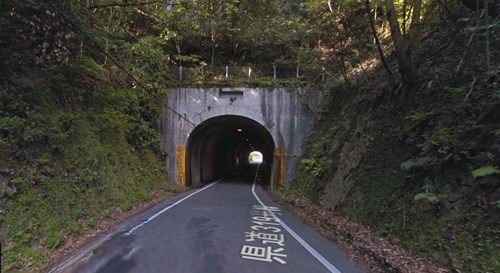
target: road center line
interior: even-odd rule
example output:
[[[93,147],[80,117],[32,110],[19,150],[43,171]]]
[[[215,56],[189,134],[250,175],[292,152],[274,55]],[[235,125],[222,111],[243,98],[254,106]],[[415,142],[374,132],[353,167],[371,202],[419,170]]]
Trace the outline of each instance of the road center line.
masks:
[[[296,233],[284,222],[278,217],[277,217],[275,213],[270,210],[268,211],[277,221],[284,229],[288,231],[288,233],[298,241],[305,249],[321,263],[332,273],[342,273],[338,269],[327,260],[303,239]],[[256,181],[254,180],[252,187],[252,193],[256,199],[262,206],[267,207],[261,200],[258,196],[255,191]]]
[[[126,233],[123,235],[129,235],[133,233],[133,232],[146,224],[159,216],[163,213],[179,204],[189,198],[195,195],[200,192],[205,190],[221,181],[219,180],[217,181],[212,183],[192,193],[181,199],[169,206],[163,209],[149,218],[145,221],[142,222],[131,229]]]

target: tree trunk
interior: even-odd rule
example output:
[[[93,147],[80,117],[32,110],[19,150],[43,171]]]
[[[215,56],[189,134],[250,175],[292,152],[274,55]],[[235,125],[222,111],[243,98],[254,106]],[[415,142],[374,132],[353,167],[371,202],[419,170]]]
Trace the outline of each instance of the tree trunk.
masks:
[[[217,38],[214,30],[213,32],[212,30],[211,35],[211,66],[214,66],[215,55],[216,45],[217,45],[216,42],[217,41],[216,38]]]
[[[390,75],[392,75],[392,72],[389,67],[385,59],[381,45],[377,34],[374,21],[371,14],[371,9],[369,0],[365,0],[365,5],[368,17],[369,17],[370,25],[377,49],[384,67],[389,74]]]
[[[395,49],[399,67],[399,71],[405,84],[409,86],[415,86],[419,81],[419,73],[413,62],[412,57],[413,48],[416,42],[417,37],[419,33],[420,27],[421,0],[414,0],[413,5],[414,3],[413,9],[412,20],[406,35],[402,35],[395,9],[393,0],[385,0],[387,11],[387,15],[390,26],[391,33],[391,37],[395,45]]]

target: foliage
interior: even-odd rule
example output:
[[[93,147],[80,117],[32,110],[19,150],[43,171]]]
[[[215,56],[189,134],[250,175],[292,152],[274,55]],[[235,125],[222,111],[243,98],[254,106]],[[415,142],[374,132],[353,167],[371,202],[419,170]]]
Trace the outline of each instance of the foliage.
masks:
[[[2,253],[2,270],[25,270],[30,263],[35,267],[48,257],[47,250],[56,249],[68,239],[94,227],[102,217],[112,217],[114,210],[130,210],[135,204],[148,200],[152,191],[164,188],[163,154],[160,149],[157,129],[165,90],[179,84],[200,86],[304,86],[303,79],[275,80],[268,75],[258,78],[217,78],[216,67],[229,64],[270,71],[275,64],[308,69],[324,68],[334,90],[325,110],[319,113],[317,129],[312,134],[304,156],[299,162],[293,188],[319,202],[329,203],[324,193],[341,163],[346,161],[341,152],[346,144],[360,138],[367,139],[366,156],[343,181],[353,183],[336,209],[358,221],[372,226],[385,236],[399,240],[404,246],[459,271],[497,271],[498,264],[489,263],[485,254],[493,248],[492,238],[496,238],[494,210],[498,205],[496,181],[499,163],[498,88],[497,51],[492,45],[498,43],[498,18],[471,13],[448,1],[371,1],[371,11],[360,1],[348,0],[262,1],[238,0],[179,0],[173,5],[160,1],[120,6],[114,1],[47,1],[27,1],[13,0],[0,3],[0,173],[0,210]],[[381,48],[387,53],[389,66],[398,66],[404,85],[380,75],[367,13],[372,13]],[[173,84],[170,70],[178,71],[178,65],[207,68],[207,75]],[[459,15],[468,20],[456,20]]]
[[[469,48],[464,49],[472,37],[464,29],[484,22],[484,18],[478,21],[478,14],[470,14],[472,21],[457,27],[448,17],[465,11],[456,6],[447,6],[448,11],[434,6],[435,2],[423,1],[422,32],[428,39],[415,45],[412,58],[419,66],[420,79],[425,81],[412,89],[384,77],[379,67],[363,74],[367,79],[345,85],[336,85],[331,92],[331,99],[322,111],[295,174],[292,189],[347,216],[355,221],[371,226],[380,235],[452,270],[467,272],[496,272],[500,266],[489,253],[496,251],[497,245],[494,240],[498,235],[498,187],[499,141],[498,82],[498,76],[493,76],[485,64],[484,35],[479,39],[473,38]],[[362,161],[339,182],[333,179],[340,166],[351,161],[340,152],[361,137],[369,139],[370,143]],[[324,166],[322,176],[312,176],[310,170],[312,163],[320,166],[328,160],[332,163]],[[387,45],[387,31],[382,35],[384,26],[379,21],[377,27],[385,49]],[[328,16],[327,1],[315,1],[318,9]],[[328,190],[336,187],[348,190],[346,198]],[[457,74],[456,63],[464,61],[461,72]],[[395,1],[399,16],[403,1]],[[373,1],[371,6],[380,10],[380,2]],[[498,42],[498,35],[491,33],[491,39]],[[332,2],[336,5],[342,6],[343,1]],[[492,62],[498,65],[498,59],[491,58]],[[498,54],[497,50],[490,48],[492,54]],[[441,52],[435,48],[449,48]],[[401,30],[404,22],[399,18]],[[388,59],[394,64],[394,56]]]
[[[425,158],[419,158],[415,160],[411,159],[401,163],[401,169],[404,170],[408,170],[417,167],[422,167],[427,161],[427,159]]]
[[[430,203],[436,203],[440,200],[439,199],[435,194],[431,193],[420,193],[416,195],[415,195],[414,199],[415,201],[419,201],[423,200]]]
[[[2,63],[0,89],[0,205],[2,271],[40,271],[40,264],[50,258],[51,252],[73,237],[94,228],[103,217],[110,217],[120,210],[129,210],[139,203],[148,201],[152,195],[165,189],[164,155],[160,150],[158,131],[158,117],[163,109],[161,103],[167,83],[157,71],[163,67],[161,49],[154,40],[138,39],[137,43],[145,50],[138,51],[122,39],[128,32],[117,32],[117,37],[103,37],[102,32],[88,31],[99,46],[120,56],[122,61],[136,77],[148,83],[150,91],[137,90],[113,62],[104,59],[101,51],[51,7],[29,1],[8,1],[1,4]],[[91,14],[75,5],[73,11],[65,8],[64,12],[81,14],[73,17],[83,29],[92,29],[86,20]],[[137,53],[141,58],[129,59],[124,58]]]
[[[472,171],[472,174],[475,178],[480,177],[497,174],[500,174],[500,170],[492,166],[484,166]]]
[[[323,170],[321,167],[317,166],[318,165],[315,159],[301,159],[300,163],[303,167],[304,169],[309,171],[312,176],[316,177],[320,176]]]
[[[404,106],[399,108],[396,115],[375,103],[371,104],[366,101],[359,102],[360,95],[353,90],[360,88],[371,93],[373,87],[351,86],[342,91],[337,88],[334,97],[316,126],[295,174],[292,188],[322,204],[329,204],[338,196],[326,192],[339,165],[350,159],[341,157],[342,147],[360,135],[369,134],[372,141],[362,162],[342,181],[349,191],[347,199],[332,208],[361,223],[371,226],[381,236],[386,237],[423,256],[430,260],[450,268],[473,272],[495,272],[498,267],[488,254],[497,247],[491,238],[497,236],[498,183],[496,178],[498,159],[498,136],[493,128],[499,128],[495,108],[499,105],[490,99],[487,91],[470,96],[471,104],[463,105],[464,92],[448,92],[448,88],[429,89],[408,99]],[[323,168],[323,176],[311,176],[311,167],[328,160],[332,163]],[[477,112],[470,112],[472,103],[478,105]],[[459,89],[461,85],[455,81],[452,88]],[[489,117],[477,122],[479,116]],[[346,94],[350,94],[351,99],[345,99]],[[369,95],[364,98],[373,102]]]

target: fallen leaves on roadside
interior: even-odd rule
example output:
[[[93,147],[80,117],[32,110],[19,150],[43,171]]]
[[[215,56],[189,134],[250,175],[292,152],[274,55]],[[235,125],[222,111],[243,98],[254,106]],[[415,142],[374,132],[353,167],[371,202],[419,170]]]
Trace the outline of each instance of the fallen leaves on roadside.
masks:
[[[350,258],[363,265],[372,272],[430,273],[444,273],[448,271],[422,259],[410,252],[398,246],[394,245],[384,238],[379,238],[368,228],[352,221],[335,212],[315,204],[306,198],[297,194],[287,195],[287,196],[274,192],[269,192],[274,200],[283,206],[301,220],[311,226],[328,239],[334,242],[344,250]]]

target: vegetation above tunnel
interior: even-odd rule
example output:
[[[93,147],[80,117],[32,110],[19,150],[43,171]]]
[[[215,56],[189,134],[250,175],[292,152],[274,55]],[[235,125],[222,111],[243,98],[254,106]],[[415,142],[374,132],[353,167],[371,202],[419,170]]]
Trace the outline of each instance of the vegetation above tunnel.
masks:
[[[113,217],[116,211],[129,211],[135,204],[149,200],[165,187],[164,156],[160,150],[157,129],[163,96],[169,87],[181,85],[240,86],[312,85],[331,91],[324,110],[317,109],[318,124],[302,160],[292,188],[319,202],[377,230],[380,236],[388,237],[414,251],[457,271],[486,272],[500,271],[495,253],[498,235],[499,103],[498,1],[461,1],[471,7],[470,2],[480,3],[479,10],[468,9],[458,1],[427,1],[282,0],[264,1],[236,0],[188,0],[168,1],[60,0],[29,1],[11,0],[0,3],[0,186],[0,238],[2,246],[2,271],[17,270],[38,271],[51,260],[49,252],[96,226],[100,219]],[[180,66],[184,67],[184,80],[179,82]],[[225,66],[232,70],[225,78]],[[278,75],[274,81],[274,66]]]

